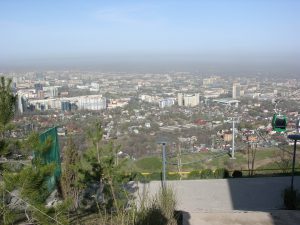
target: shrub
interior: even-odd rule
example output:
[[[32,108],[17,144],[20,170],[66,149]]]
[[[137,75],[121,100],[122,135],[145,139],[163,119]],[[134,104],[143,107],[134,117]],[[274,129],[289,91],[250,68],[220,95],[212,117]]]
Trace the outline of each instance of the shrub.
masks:
[[[180,175],[177,173],[169,174],[168,172],[167,176],[167,180],[179,180],[180,179]]]
[[[212,170],[210,169],[205,169],[201,171],[201,178],[204,179],[209,179],[214,178],[214,174]]]
[[[232,174],[232,177],[235,178],[239,178],[243,176],[242,171],[236,170],[234,170]]]
[[[219,168],[215,170],[214,173],[214,177],[217,178],[222,178],[220,179],[224,178],[228,178],[229,177],[229,173],[227,169],[223,168]]]
[[[200,179],[201,178],[200,173],[201,172],[197,170],[193,170],[195,171],[191,171],[188,175],[187,178],[190,179]]]
[[[156,195],[153,200],[149,202],[149,199],[145,199],[144,203],[141,207],[139,211],[137,212],[134,225],[156,225],[160,224],[171,225],[177,225],[178,214],[175,213],[176,203],[176,197],[172,189],[168,187],[167,187],[159,190],[159,191]]]

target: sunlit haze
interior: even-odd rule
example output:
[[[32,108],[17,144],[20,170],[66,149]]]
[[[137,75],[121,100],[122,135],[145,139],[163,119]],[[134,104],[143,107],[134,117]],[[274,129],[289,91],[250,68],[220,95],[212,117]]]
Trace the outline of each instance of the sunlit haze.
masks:
[[[298,62],[300,54],[300,2],[296,0],[263,0],[241,1],[234,0],[222,1],[86,1],[11,1],[0,1],[0,66],[4,69],[27,68],[84,68],[113,70],[148,69],[157,70],[188,69],[214,71],[231,70],[244,71],[252,71],[261,70],[299,72]]]

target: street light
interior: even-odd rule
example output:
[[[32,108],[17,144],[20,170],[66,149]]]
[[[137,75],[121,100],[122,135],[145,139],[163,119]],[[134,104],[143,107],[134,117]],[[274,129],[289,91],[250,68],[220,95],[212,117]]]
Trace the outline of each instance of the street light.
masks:
[[[165,188],[166,186],[166,146],[167,142],[165,141],[160,141],[156,143],[163,145],[162,146],[162,188]]]
[[[232,117],[230,118],[229,119],[231,123],[232,121],[232,146],[231,155],[231,159],[235,159],[235,154],[234,156],[235,152],[235,123],[239,122],[239,118],[237,117]]]
[[[297,141],[300,140],[300,134],[291,134],[293,135],[288,135],[288,138],[292,140],[294,140],[294,147],[293,156],[292,171],[291,186],[291,191],[292,193],[294,189],[293,185],[294,187],[294,177],[295,165],[296,149]]]

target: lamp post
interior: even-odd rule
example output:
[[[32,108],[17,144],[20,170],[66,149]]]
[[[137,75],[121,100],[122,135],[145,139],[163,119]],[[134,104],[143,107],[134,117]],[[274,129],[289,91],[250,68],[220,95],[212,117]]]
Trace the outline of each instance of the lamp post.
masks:
[[[235,121],[233,118],[232,123],[233,121],[232,130],[232,149],[231,158],[234,159],[235,159],[234,152],[235,154]]]
[[[162,141],[158,142],[158,144],[162,144],[162,188],[165,188],[166,186],[166,146],[167,142],[165,141]]]
[[[163,166],[162,164],[163,168],[162,166],[163,172],[163,188],[165,188],[166,184],[166,151],[165,146],[166,148],[166,143],[161,144],[163,145],[162,156],[162,160],[163,158],[162,162]]]
[[[296,150],[297,141],[300,140],[300,134],[291,134],[293,135],[288,135],[288,138],[292,140],[294,140],[294,148],[293,155],[292,170],[291,186],[291,190],[293,193],[294,187],[294,178],[295,166]]]
[[[230,119],[230,122],[232,122],[232,146],[231,155],[231,159],[235,159],[235,123],[237,123],[239,119],[239,117],[233,117],[228,119]]]

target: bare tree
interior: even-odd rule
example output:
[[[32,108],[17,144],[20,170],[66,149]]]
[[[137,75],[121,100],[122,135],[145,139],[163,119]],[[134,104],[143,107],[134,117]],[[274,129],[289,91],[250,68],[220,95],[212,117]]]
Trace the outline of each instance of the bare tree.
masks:
[[[247,153],[247,158],[248,170],[248,174],[249,176],[253,176],[254,174],[254,169],[256,157],[257,147],[257,143],[255,142],[248,142]]]

